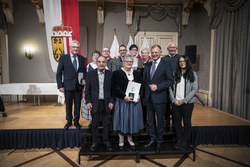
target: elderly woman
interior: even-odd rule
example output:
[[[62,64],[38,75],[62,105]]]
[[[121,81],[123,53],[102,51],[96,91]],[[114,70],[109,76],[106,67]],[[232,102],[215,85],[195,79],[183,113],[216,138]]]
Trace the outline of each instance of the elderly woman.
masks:
[[[88,110],[85,98],[85,91],[83,91],[82,98],[82,118],[84,118],[86,120],[90,121],[89,126],[88,124],[89,129],[92,129],[92,119],[90,111]],[[88,64],[86,69],[88,69],[85,71],[89,72],[96,69],[97,67],[96,61],[98,56],[102,55],[101,54],[99,51],[95,50],[92,54],[92,62]]]
[[[133,44],[129,47],[129,52],[130,54],[133,58],[133,62],[132,66],[133,70],[137,70],[137,71],[141,72],[142,68],[143,68],[143,64],[142,59],[137,56],[138,52],[138,48],[137,45]]]
[[[141,51],[141,55],[143,63],[144,66],[145,64],[151,61],[149,54],[150,53],[148,48],[143,48]]]
[[[143,63],[143,67],[141,71],[140,70],[141,74],[142,75],[143,75],[144,67],[145,64],[150,62],[152,61],[149,56],[150,51],[149,50],[148,48],[142,48],[141,53],[141,55]],[[146,105],[144,102],[142,106],[143,110],[143,118],[145,129],[146,131],[147,123],[147,118]]]
[[[178,61],[179,63],[176,69],[175,76],[175,83],[172,88],[169,88],[170,96],[170,100],[171,100],[173,104],[172,105],[174,121],[175,126],[176,130],[177,140],[175,147],[177,149],[185,150],[187,148],[188,144],[187,144],[191,134],[191,122],[192,112],[194,107],[194,103],[196,99],[195,96],[196,93],[198,88],[198,84],[196,72],[193,71],[191,65],[190,59],[186,56],[181,56]],[[184,125],[183,134],[182,132],[182,119],[183,121]]]
[[[119,138],[119,146],[120,150],[123,150],[124,146],[124,135],[129,135],[127,136],[128,142],[129,144],[132,149],[135,149],[135,143],[134,143],[131,135],[136,134],[144,128],[143,123],[142,108],[140,99],[140,95],[136,100],[131,97],[126,96],[126,91],[129,81],[140,83],[141,83],[141,75],[139,72],[132,69],[133,62],[134,58],[130,55],[126,55],[123,60],[123,68],[114,72],[113,71],[112,80],[112,85],[113,93],[116,98],[116,100],[113,118],[113,131],[118,132]]]
[[[91,71],[97,68],[96,60],[99,55],[100,57],[101,53],[99,51],[95,50],[92,54],[92,62],[87,65],[87,72]]]

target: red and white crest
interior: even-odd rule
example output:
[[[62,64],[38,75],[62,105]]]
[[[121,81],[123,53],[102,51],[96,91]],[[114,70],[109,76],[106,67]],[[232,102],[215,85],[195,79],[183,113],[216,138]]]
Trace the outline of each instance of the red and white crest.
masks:
[[[54,26],[52,30],[53,30],[53,35],[51,37],[52,43],[53,55],[54,59],[58,62],[60,58],[62,55],[67,53],[69,48],[69,44],[72,40],[72,34],[73,30],[72,27],[68,26],[64,26],[62,23],[60,26]]]

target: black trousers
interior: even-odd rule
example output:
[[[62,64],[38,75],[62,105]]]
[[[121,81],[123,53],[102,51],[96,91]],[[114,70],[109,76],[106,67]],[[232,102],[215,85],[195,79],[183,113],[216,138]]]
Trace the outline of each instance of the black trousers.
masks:
[[[172,116],[171,102],[169,99],[166,104],[166,108],[165,119],[165,123],[166,127],[169,126],[170,126],[171,114]]]
[[[92,127],[93,143],[99,143],[100,141],[98,126],[99,128],[99,122],[102,121],[103,129],[103,142],[109,142],[109,136],[110,126],[111,116],[111,112],[105,112],[105,107],[104,100],[99,100],[98,105],[98,111],[95,113],[91,112],[92,120]]]
[[[66,120],[70,122],[71,122],[73,118],[72,113],[72,106],[74,101],[74,123],[78,123],[79,122],[80,114],[81,99],[82,95],[82,90],[77,90],[79,89],[72,91],[67,91],[66,89],[65,94],[66,110]]]
[[[184,104],[181,106],[177,106],[174,104],[172,105],[173,109],[173,115],[175,126],[177,138],[177,141],[187,142],[191,134],[191,119],[194,106],[194,104],[192,103],[187,103],[189,104]],[[184,124],[183,133],[182,130],[182,119]]]
[[[3,112],[5,111],[4,103],[3,102],[1,96],[0,97],[0,111]]]
[[[155,141],[159,144],[163,142],[164,126],[164,117],[166,109],[166,104],[164,103],[159,103],[157,104],[152,102],[152,101],[151,97],[150,100],[146,103],[147,113],[148,118],[149,132],[151,139],[151,140]],[[157,120],[157,126],[156,123],[155,114],[156,112]]]

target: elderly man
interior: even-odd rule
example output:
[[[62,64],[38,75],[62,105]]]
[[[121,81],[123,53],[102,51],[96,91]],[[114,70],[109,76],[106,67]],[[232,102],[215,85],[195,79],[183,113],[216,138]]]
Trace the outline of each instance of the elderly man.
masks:
[[[172,86],[174,82],[173,75],[169,62],[164,60],[160,58],[162,53],[160,45],[153,45],[151,49],[152,62],[145,64],[143,76],[143,85],[144,99],[146,103],[146,107],[148,118],[150,141],[143,147],[146,149],[151,149],[156,144],[156,148],[157,152],[160,152],[162,148],[164,128],[164,117],[166,109],[166,102],[168,99],[168,93],[167,89]],[[156,121],[155,117],[155,113],[157,117],[157,121]]]
[[[175,73],[178,63],[178,61],[181,55],[177,54],[178,47],[177,47],[176,43],[172,42],[170,44],[169,42],[167,49],[169,53],[169,54],[163,57],[164,60],[165,58],[165,60],[170,62],[173,73]],[[165,123],[165,127],[169,132],[170,128],[170,123],[172,112],[171,107],[170,109],[171,102],[169,101],[168,100],[166,106]],[[172,127],[172,131],[174,131],[175,130],[173,125]],[[172,122],[174,121],[172,118]],[[174,125],[174,123],[172,124]]]
[[[85,85],[85,77],[86,75],[85,58],[78,54],[80,46],[79,42],[75,40],[73,40],[70,44],[70,53],[62,56],[60,58],[56,74],[57,86],[60,92],[62,92],[65,94],[66,110],[66,118],[67,122],[63,129],[67,130],[72,124],[72,118],[73,120],[72,111],[72,105],[74,101],[74,124],[77,129],[80,129],[81,127],[79,123],[80,113],[80,109],[82,93],[83,86]]]
[[[111,84],[112,72],[108,70],[105,69],[107,62],[106,63],[106,58],[103,56],[99,56],[97,59],[97,69],[94,70],[87,73],[86,82],[86,86],[85,91],[87,107],[91,111],[92,121],[92,127],[93,143],[91,146],[90,150],[92,151],[96,151],[98,147],[98,145],[100,141],[98,130],[99,121],[102,121],[103,127],[103,142],[106,146],[107,151],[112,151],[112,148],[109,139],[109,134],[111,118],[111,111],[114,107],[114,103],[113,98],[111,94]]]

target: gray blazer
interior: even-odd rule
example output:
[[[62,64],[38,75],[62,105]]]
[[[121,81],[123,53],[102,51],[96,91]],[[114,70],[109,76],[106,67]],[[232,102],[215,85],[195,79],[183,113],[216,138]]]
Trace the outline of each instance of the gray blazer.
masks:
[[[196,72],[194,72],[194,76],[195,78],[194,82],[190,82],[190,81],[185,79],[185,99],[184,97],[183,101],[185,104],[190,103],[194,103],[196,100],[195,95],[198,89],[198,80]],[[177,102],[176,95],[176,84],[177,86],[176,82],[172,87],[169,88],[170,98],[170,99],[173,104],[176,100]]]

